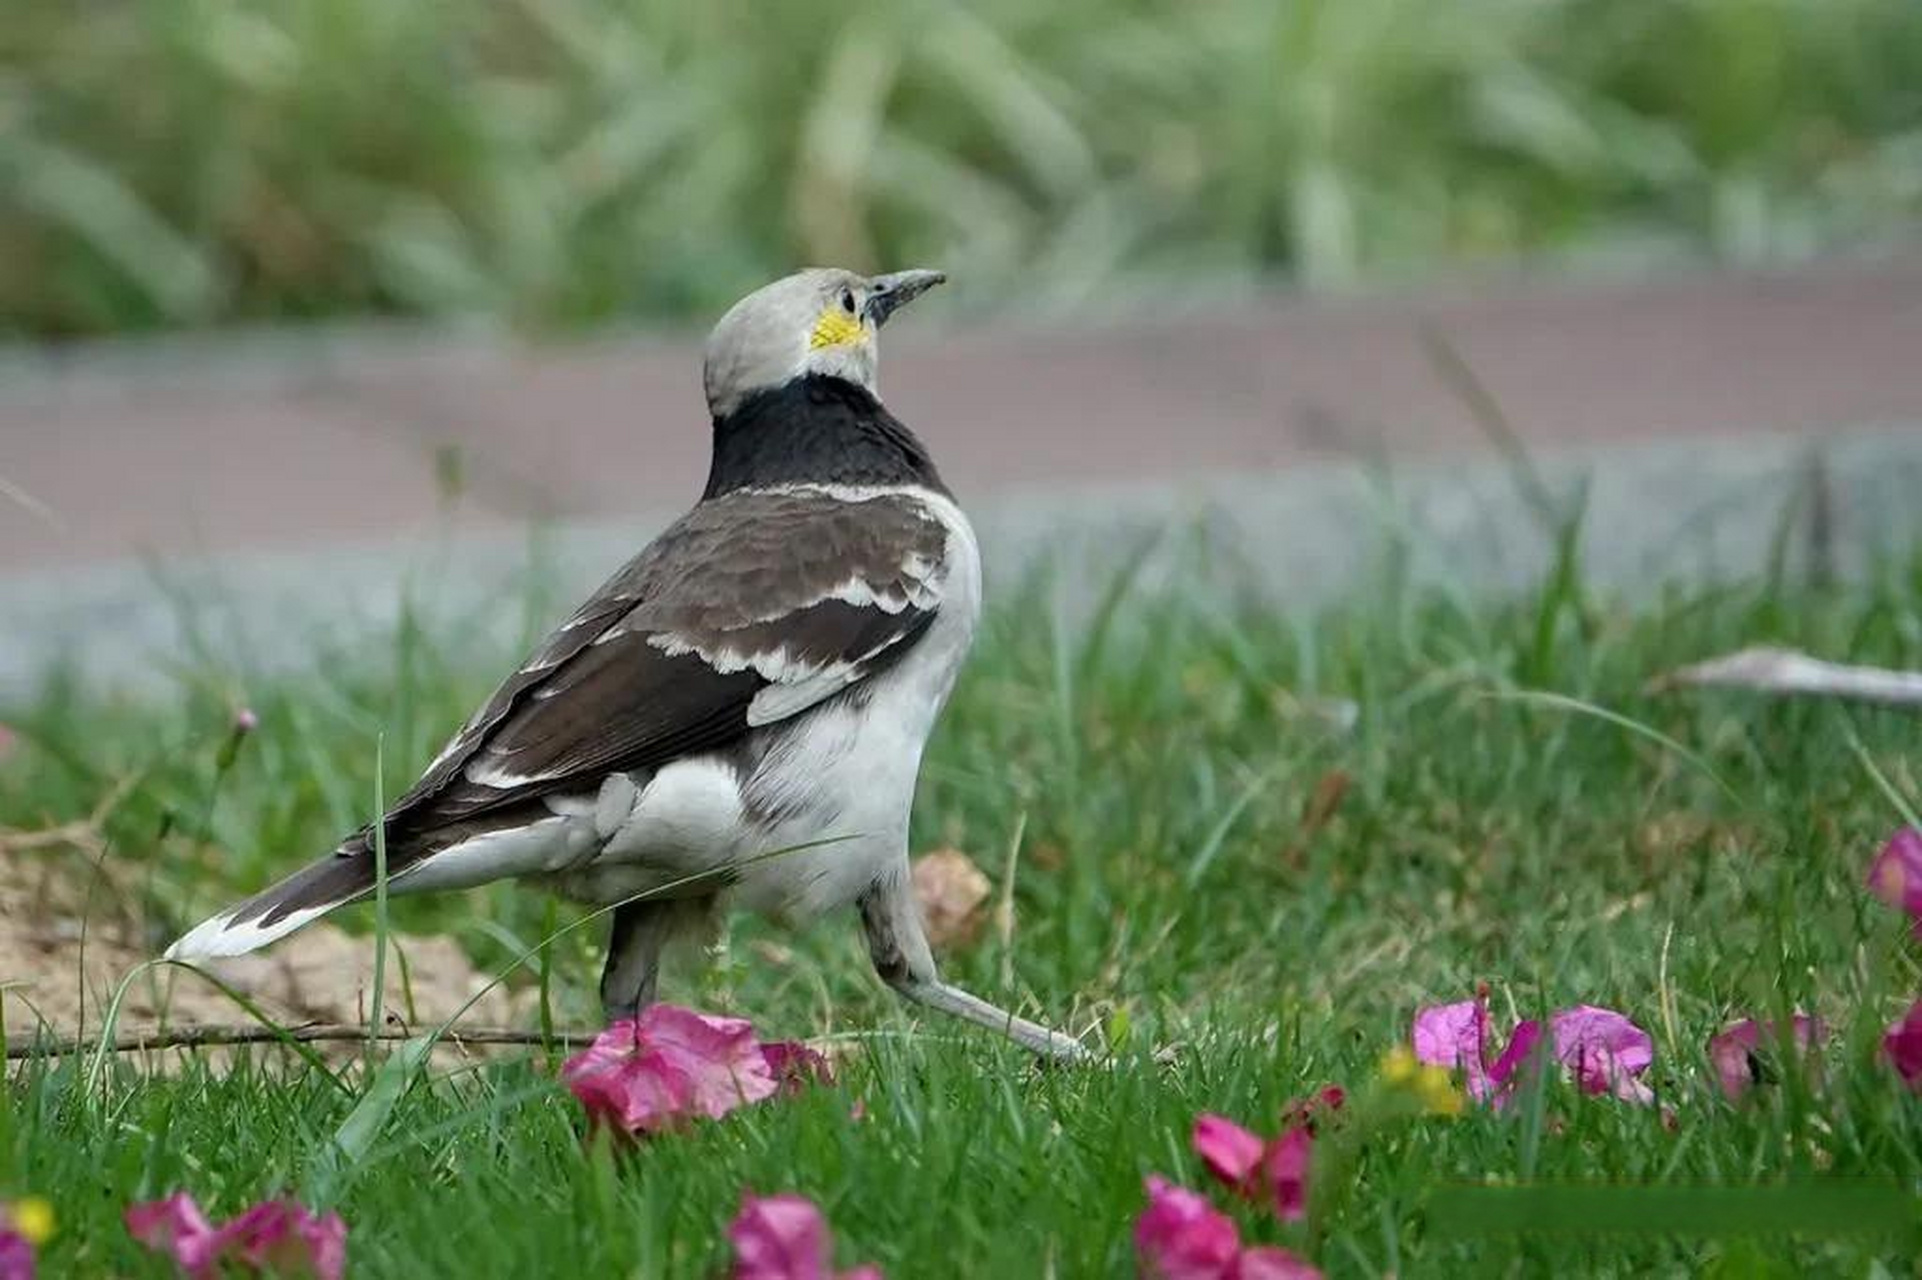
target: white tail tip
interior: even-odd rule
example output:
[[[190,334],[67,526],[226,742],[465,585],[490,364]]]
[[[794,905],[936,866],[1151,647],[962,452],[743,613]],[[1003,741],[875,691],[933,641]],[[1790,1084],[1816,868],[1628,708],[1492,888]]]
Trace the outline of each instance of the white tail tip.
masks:
[[[163,954],[165,959],[185,961],[231,957],[247,954],[271,943],[297,930],[331,909],[331,905],[296,911],[268,926],[255,922],[235,924],[233,911],[220,913],[199,924],[168,947]]]

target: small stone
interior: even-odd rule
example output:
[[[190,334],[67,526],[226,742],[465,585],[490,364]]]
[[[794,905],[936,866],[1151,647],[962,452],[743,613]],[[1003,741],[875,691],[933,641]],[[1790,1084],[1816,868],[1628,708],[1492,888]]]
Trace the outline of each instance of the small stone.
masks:
[[[911,873],[912,888],[922,912],[930,945],[936,949],[969,944],[979,934],[984,914],[981,909],[992,891],[988,878],[965,853],[950,848],[926,854],[914,861]]]

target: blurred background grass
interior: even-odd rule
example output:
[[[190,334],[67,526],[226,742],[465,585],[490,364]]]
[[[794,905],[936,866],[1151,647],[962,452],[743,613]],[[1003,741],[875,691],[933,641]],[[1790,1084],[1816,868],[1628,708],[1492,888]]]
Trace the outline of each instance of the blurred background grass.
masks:
[[[346,314],[503,318],[539,329],[706,312],[801,260],[868,266],[938,261],[995,304],[1066,310],[1087,299],[1243,290],[1278,277],[1324,288],[1512,259],[1773,262],[1840,247],[1914,239],[1922,211],[1922,4],[1900,0],[1002,0],[808,5],[650,0],[110,0],[27,2],[0,21],[0,334],[50,337]]]

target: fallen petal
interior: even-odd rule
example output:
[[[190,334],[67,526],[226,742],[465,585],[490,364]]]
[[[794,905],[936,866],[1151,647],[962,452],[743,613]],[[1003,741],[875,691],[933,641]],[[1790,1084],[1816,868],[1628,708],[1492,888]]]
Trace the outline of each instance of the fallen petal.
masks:
[[[1146,1179],[1149,1204],[1136,1220],[1134,1239],[1142,1275],[1153,1280],[1234,1280],[1240,1253],[1239,1234],[1232,1220],[1215,1210],[1203,1196],[1172,1184],[1155,1174]]]
[[[910,872],[912,892],[921,908],[928,942],[938,950],[970,942],[980,929],[983,905],[992,891],[989,880],[968,855],[958,850],[943,848],[915,859]]]
[[[1251,1199],[1257,1192],[1265,1144],[1259,1136],[1222,1116],[1205,1112],[1195,1120],[1192,1135],[1192,1145],[1210,1171],[1220,1181]]]
[[[765,1197],[745,1196],[740,1210],[726,1232],[735,1252],[732,1280],[837,1280],[831,1265],[831,1241],[826,1221],[816,1205],[805,1197],[792,1193]],[[838,1275],[839,1280],[884,1280],[879,1267],[864,1265]]]
[[[1763,1078],[1763,1063],[1756,1050],[1774,1047],[1780,1041],[1773,1024],[1745,1018],[1729,1026],[1709,1040],[1708,1053],[1720,1087],[1729,1100],[1737,1100]],[[1807,1057],[1827,1036],[1827,1029],[1821,1020],[1797,1013],[1792,1019],[1792,1036],[1797,1053]]]
[[[1653,1088],[1645,1082],[1630,1074],[1610,1070],[1606,1077],[1613,1082],[1608,1088],[1618,1098],[1644,1106],[1649,1106],[1655,1104],[1656,1098]]]
[[[809,1199],[792,1193],[765,1197],[747,1196],[726,1233],[734,1251],[733,1280],[825,1280],[830,1274],[828,1225],[817,1207]]]
[[[183,1190],[159,1200],[132,1205],[124,1211],[123,1220],[130,1234],[149,1249],[171,1256],[181,1269],[196,1277],[210,1273],[217,1256],[226,1242],[213,1228],[191,1195]]]
[[[1757,1066],[1750,1054],[1760,1041],[1760,1025],[1753,1019],[1743,1019],[1712,1037],[1708,1045],[1708,1053],[1720,1087],[1725,1095],[1732,1100],[1739,1099],[1755,1082],[1754,1072]]]
[[[803,1043],[794,1041],[762,1043],[761,1051],[768,1070],[782,1092],[792,1094],[814,1084],[828,1085],[833,1083],[833,1074],[830,1062],[823,1054]]]
[[[1462,1069],[1470,1096],[1481,1098],[1489,1092],[1487,1056],[1492,1033],[1485,1001],[1478,997],[1471,1000],[1426,1007],[1416,1012],[1411,1031],[1411,1040],[1417,1060],[1427,1065]]]
[[[1875,897],[1911,915],[1918,936],[1922,936],[1922,834],[1910,827],[1902,827],[1888,840],[1872,863],[1868,873],[1867,882]]]
[[[33,1246],[24,1236],[9,1230],[0,1230],[0,1280],[35,1280],[36,1269],[35,1252]]]
[[[1323,1088],[1310,1099],[1292,1099],[1283,1110],[1282,1121],[1284,1128],[1305,1127],[1312,1133],[1320,1120],[1342,1109],[1346,1099],[1345,1091],[1340,1085],[1331,1085]]]
[[[261,1271],[278,1276],[312,1276],[319,1280],[340,1280],[345,1268],[347,1226],[338,1214],[315,1215],[301,1205],[288,1199],[260,1203],[220,1230],[234,1257]]]
[[[1900,1077],[1913,1089],[1922,1092],[1922,999],[1918,999],[1903,1018],[1889,1027],[1883,1041],[1883,1050]]]
[[[1427,1006],[1418,1010],[1414,1017],[1411,1030],[1411,1042],[1417,1061],[1427,1064],[1451,1068],[1482,1060],[1488,1035],[1488,1017],[1485,1005],[1478,998],[1449,1004]]]
[[[692,1090],[684,1074],[671,1069],[656,1055],[649,1055],[638,1049],[637,1024],[624,1020],[611,1026],[586,1050],[564,1062],[561,1077],[596,1124],[607,1124],[625,1133],[656,1132],[689,1110]]]
[[[1275,1212],[1284,1221],[1297,1221],[1305,1216],[1308,1196],[1308,1179],[1312,1158],[1313,1139],[1306,1128],[1295,1128],[1287,1131],[1270,1144],[1264,1162],[1264,1171],[1273,1194]]]
[[[272,1200],[257,1205],[221,1227],[214,1229],[189,1193],[178,1192],[161,1200],[130,1206],[123,1217],[130,1234],[151,1249],[171,1256],[179,1267],[196,1280],[217,1275],[222,1262],[233,1261],[278,1276],[310,1276],[320,1280],[340,1280],[345,1268],[346,1223],[336,1214],[317,1216],[292,1200]]]
[[[639,1026],[640,1036],[650,1055],[657,1055],[667,1068],[681,1073],[690,1084],[689,1105],[696,1113],[716,1119],[741,1105],[771,1096],[779,1087],[747,1020],[706,1015],[674,1005],[656,1004],[643,1013]]]
[[[646,1010],[638,1020],[623,1020],[610,1026],[588,1048],[563,1064],[562,1078],[596,1122],[607,1123],[629,1133],[656,1132],[689,1115],[717,1118],[742,1105],[769,1097],[781,1087],[766,1050],[755,1041],[750,1024],[746,1020],[705,1015],[673,1005],[657,1004]]]
[[[1244,1250],[1237,1260],[1233,1280],[1321,1280],[1322,1274],[1319,1269],[1285,1249],[1273,1246],[1259,1246]]]
[[[1653,1064],[1653,1042],[1649,1034],[1634,1024],[1623,1014],[1597,1006],[1579,1005],[1555,1013],[1550,1020],[1558,1058],[1570,1065],[1583,1053],[1598,1050],[1607,1050],[1624,1069],[1638,1072]]]
[[[169,1250],[176,1239],[184,1235],[211,1234],[212,1228],[192,1196],[185,1192],[177,1192],[160,1200],[138,1203],[125,1210],[123,1217],[126,1227],[137,1241],[159,1250]]]
[[[1652,1102],[1653,1093],[1635,1077],[1653,1063],[1653,1039],[1621,1013],[1594,1006],[1580,1005],[1552,1014],[1550,1025],[1556,1058],[1570,1069],[1579,1088],[1590,1094],[1614,1093],[1631,1101]]]
[[[1538,1020],[1528,1019],[1517,1025],[1503,1051],[1489,1068],[1482,1092],[1476,1093],[1471,1084],[1471,1095],[1480,1100],[1493,1096],[1500,1106],[1520,1084],[1518,1073],[1531,1058],[1542,1038],[1543,1028]]]

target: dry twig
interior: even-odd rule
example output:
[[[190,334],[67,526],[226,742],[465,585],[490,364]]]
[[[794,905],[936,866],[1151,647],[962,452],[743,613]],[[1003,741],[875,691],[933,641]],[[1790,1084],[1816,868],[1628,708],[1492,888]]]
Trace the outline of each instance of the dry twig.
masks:
[[[316,1023],[277,1028],[255,1023],[235,1024],[204,1024],[118,1033],[109,1047],[117,1052],[301,1042],[365,1041],[371,1032],[363,1025]],[[482,1027],[447,1031],[440,1039],[448,1046],[479,1045],[557,1045],[565,1048],[590,1043],[598,1031],[556,1031],[550,1038],[539,1032],[496,1027]],[[98,1038],[50,1037],[37,1032],[7,1037],[8,1060],[42,1055],[59,1056],[98,1050]],[[424,1032],[394,1025],[374,1033],[372,1038],[384,1041],[409,1040]]]
[[[1899,707],[1922,707],[1922,672],[1907,671],[1833,663],[1793,650],[1768,647],[1754,647],[1671,671],[1651,680],[1646,689],[1653,694],[1683,687],[1718,687],[1744,689],[1773,694],[1833,697]]]

